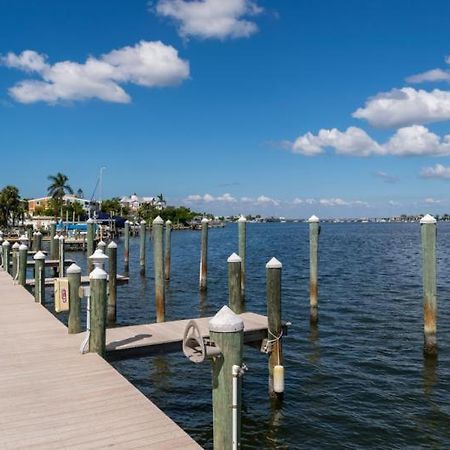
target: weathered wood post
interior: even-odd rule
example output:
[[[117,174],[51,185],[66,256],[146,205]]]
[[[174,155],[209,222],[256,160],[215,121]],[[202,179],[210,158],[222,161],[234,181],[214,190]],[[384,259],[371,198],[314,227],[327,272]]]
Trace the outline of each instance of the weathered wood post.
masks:
[[[130,222],[126,219],[124,226],[124,258],[125,270],[128,271],[129,263],[129,248],[130,228]]]
[[[2,260],[3,262],[3,270],[8,273],[10,273],[10,245],[9,241],[5,240],[4,240],[2,244],[2,248],[3,256]]]
[[[142,220],[140,223],[140,274],[143,275],[145,274],[146,266],[146,221]]]
[[[246,271],[246,237],[247,219],[242,214],[238,221],[238,225],[239,247],[239,255],[241,259],[241,294],[244,299],[245,295],[245,291]]]
[[[165,259],[164,264],[165,274],[165,278],[166,280],[170,280],[171,265],[171,240],[172,222],[169,220],[167,220],[165,226]]]
[[[228,279],[229,301],[229,306],[232,311],[237,314],[244,312],[243,299],[241,293],[241,257],[234,253],[227,259],[228,271]]]
[[[62,234],[59,238],[59,278],[64,277],[65,269],[65,249],[64,242],[65,244],[65,239],[63,235]]]
[[[153,244],[154,266],[155,290],[156,314],[156,322],[165,322],[165,294],[164,271],[163,239],[163,226],[164,222],[162,218],[159,216],[154,219],[152,224]]]
[[[107,322],[111,324],[115,323],[116,319],[117,303],[117,244],[112,240],[107,247],[109,262],[109,291],[107,309]]]
[[[30,246],[31,246],[33,237],[33,226],[29,226],[27,227],[26,236],[27,240]]]
[[[19,262],[18,283],[23,286],[25,287],[26,283],[27,262],[28,252],[28,246],[22,243],[19,247]]]
[[[319,218],[313,214],[308,220],[309,224],[310,256],[310,323],[314,325],[318,323],[318,244],[320,229]]]
[[[97,247],[99,249],[103,251],[103,253],[105,253],[106,247],[106,243],[102,240],[98,242]]]
[[[101,250],[96,250],[90,258],[95,267],[89,276],[90,280],[90,322],[89,345],[89,352],[95,352],[102,356],[105,356],[106,330],[107,302],[107,274],[101,267],[108,258]]]
[[[34,293],[35,301],[43,305],[45,304],[45,254],[40,250],[38,250],[33,257],[35,264],[35,280]]]
[[[56,234],[56,223],[52,221],[50,224],[50,232],[49,237],[50,241],[49,245],[50,245],[49,251],[50,255],[49,255],[51,260],[55,260],[58,259],[56,253],[55,243],[54,239]]]
[[[93,269],[93,265],[92,261],[90,257],[94,252],[94,243],[95,227],[95,223],[93,219],[89,218],[87,221],[87,252],[88,270],[90,273]]]
[[[282,400],[284,389],[284,370],[283,365],[282,342],[281,302],[281,281],[282,263],[273,257],[266,265],[267,287],[267,306],[268,328],[268,341],[269,359],[268,363],[269,375],[269,397],[276,400]]]
[[[199,285],[200,291],[205,291],[207,288],[207,265],[208,243],[208,220],[205,216],[201,222],[201,249],[200,270]]]
[[[226,306],[224,306],[209,322],[210,338],[221,351],[221,355],[212,359],[212,389],[213,411],[213,430],[214,450],[220,450],[236,448],[240,448],[241,382],[239,375],[242,370],[243,340],[243,333],[244,325],[243,320]],[[233,431],[233,409],[237,409],[237,420]],[[233,400],[233,380],[236,376],[237,388]],[[236,440],[236,447],[233,447],[233,435]]]
[[[68,333],[70,334],[81,333],[81,307],[80,296],[79,292],[81,284],[81,268],[74,263],[68,267],[67,272],[68,281],[69,289],[69,305],[68,328]]]
[[[42,250],[42,233],[39,231],[37,231],[33,233],[33,243],[32,250],[36,252]]]
[[[428,214],[420,220],[421,228],[422,247],[423,269],[423,301],[424,323],[424,355],[436,356],[438,351],[437,342],[437,326],[436,322],[437,314],[437,298],[436,275],[436,243],[437,227],[435,218]]]
[[[17,279],[18,275],[18,266],[19,250],[20,244],[17,242],[15,242],[12,247],[12,270],[11,274],[14,279]]]

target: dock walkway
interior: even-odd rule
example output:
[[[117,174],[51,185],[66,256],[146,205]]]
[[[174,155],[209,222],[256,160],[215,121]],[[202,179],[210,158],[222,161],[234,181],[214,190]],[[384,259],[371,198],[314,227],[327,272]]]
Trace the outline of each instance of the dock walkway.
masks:
[[[68,335],[66,327],[44,308],[35,302],[32,296],[21,286],[13,285],[11,276],[0,270],[0,401],[0,449],[95,449],[113,447],[120,449],[197,449],[202,448],[169,418],[104,360],[96,354],[81,355],[77,350],[80,343],[80,335]]]

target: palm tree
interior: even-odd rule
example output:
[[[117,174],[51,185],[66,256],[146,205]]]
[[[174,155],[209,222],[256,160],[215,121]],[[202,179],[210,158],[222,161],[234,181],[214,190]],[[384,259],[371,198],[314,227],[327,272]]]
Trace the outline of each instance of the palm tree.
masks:
[[[164,209],[164,208],[166,204],[166,200],[164,198],[162,193],[158,195],[157,196],[157,205],[160,209]]]
[[[73,194],[73,191],[71,187],[68,183],[68,177],[59,172],[55,175],[49,175],[48,178],[51,182],[48,188],[48,194],[51,196],[55,203],[55,217],[58,211],[62,208],[63,203],[63,199],[66,193]]]

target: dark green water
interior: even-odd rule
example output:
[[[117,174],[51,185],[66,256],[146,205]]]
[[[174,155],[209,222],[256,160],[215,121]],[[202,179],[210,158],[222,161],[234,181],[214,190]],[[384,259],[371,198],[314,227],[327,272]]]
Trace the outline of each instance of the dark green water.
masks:
[[[438,337],[440,349],[438,361],[425,361],[422,354],[422,305],[420,229],[418,224],[323,224],[320,239],[319,294],[319,326],[315,331],[309,327],[308,268],[308,226],[304,224],[248,224],[247,310],[265,313],[265,264],[273,255],[283,263],[283,318],[292,322],[288,336],[284,340],[286,383],[285,401],[281,408],[272,408],[267,395],[267,357],[254,349],[245,347],[244,358],[249,369],[244,380],[242,449],[394,449],[449,449],[450,443],[450,225],[439,223],[438,228],[438,300],[439,304]],[[212,431],[210,364],[193,365],[181,353],[167,356],[128,360],[114,363],[115,367],[203,446],[211,449]],[[172,279],[167,289],[166,310],[167,320],[212,315],[227,301],[227,257],[237,249],[237,227],[229,224],[226,228],[210,230],[208,291],[204,296],[198,293],[199,232],[174,232],[172,243]],[[155,318],[151,242],[148,242],[147,275],[142,279],[138,272],[138,237],[131,242],[130,284],[119,288],[118,325],[152,322]],[[69,253],[68,257],[74,257],[84,263],[84,255]],[[123,268],[121,243],[119,243],[119,267]]]

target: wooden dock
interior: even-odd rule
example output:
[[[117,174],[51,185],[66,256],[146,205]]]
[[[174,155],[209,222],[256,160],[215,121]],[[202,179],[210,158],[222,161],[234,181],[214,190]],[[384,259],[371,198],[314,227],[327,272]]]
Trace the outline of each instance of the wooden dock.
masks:
[[[130,278],[122,275],[117,275],[117,285],[121,285],[128,284]],[[45,285],[46,287],[53,286],[55,282],[55,277],[45,278]],[[81,277],[81,285],[84,286],[88,286],[89,284],[89,276],[87,275]],[[29,286],[33,287],[35,284],[35,279],[27,279],[26,281],[26,285]]]
[[[4,272],[0,271],[0,388],[0,449],[39,449],[43,450],[60,449],[97,449],[111,447],[122,449],[197,449],[201,448],[178,426],[104,360],[96,354],[81,355],[78,350],[82,335],[68,335],[66,327],[44,308],[35,302],[32,296],[20,286],[14,285],[10,276]]]

